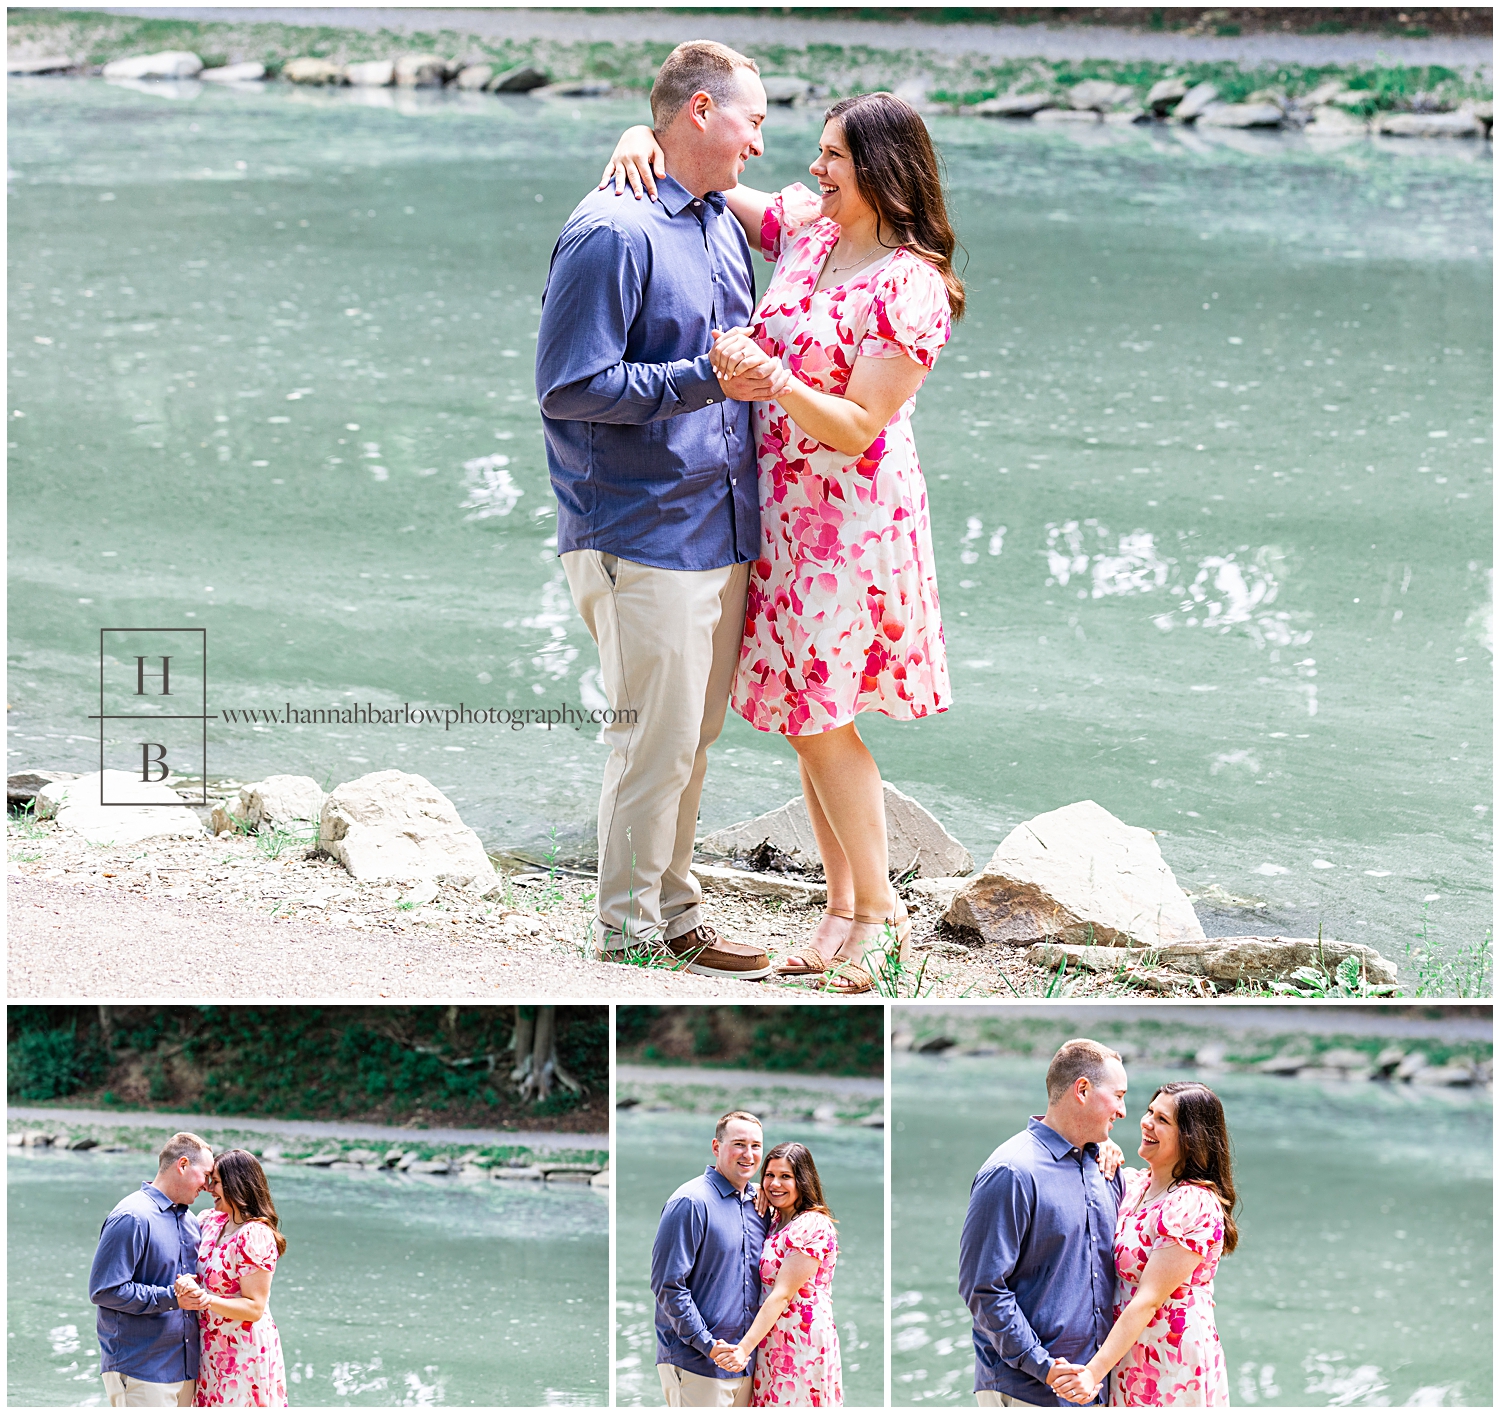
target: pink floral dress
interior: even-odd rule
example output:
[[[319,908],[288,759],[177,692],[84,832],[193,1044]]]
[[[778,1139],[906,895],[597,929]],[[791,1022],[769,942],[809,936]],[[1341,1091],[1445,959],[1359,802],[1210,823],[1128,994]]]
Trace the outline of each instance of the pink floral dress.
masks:
[[[194,1406],[287,1407],[285,1367],[277,1327],[268,1310],[257,1323],[225,1319],[209,1310],[200,1311],[200,1364]],[[265,1223],[250,1221],[225,1241],[218,1240],[228,1216],[215,1210],[201,1215],[197,1273],[200,1282],[214,1297],[239,1297],[241,1274],[252,1267],[273,1273],[278,1256],[274,1235]]]
[[[735,707],[755,728],[797,736],[832,730],[873,709],[905,721],[948,709],[951,698],[935,574],[927,496],[910,425],[914,398],[902,406],[864,454],[851,458],[804,433],[777,401],[754,404],[761,519],[761,553],[750,569],[746,627],[732,698]],[[800,183],[774,198],[762,224],[762,248],[777,265],[753,323],[753,338],[804,383],[827,394],[844,395],[856,357],[885,358],[907,355],[930,370],[951,332],[947,291],[936,269],[904,248],[843,284],[813,292],[824,262],[840,235],[838,223],[815,216],[817,198]]]
[[[1226,1363],[1215,1323],[1212,1280],[1223,1249],[1224,1230],[1222,1205],[1212,1191],[1194,1184],[1180,1184],[1148,1203],[1141,1202],[1150,1184],[1149,1170],[1125,1170],[1125,1194],[1118,1214],[1114,1250],[1118,1277],[1114,1313],[1117,1320],[1135,1293],[1148,1259],[1159,1246],[1173,1241],[1201,1259],[1187,1283],[1169,1295],[1137,1342],[1112,1372],[1109,1404],[1152,1407],[1226,1406],[1230,1403]]]
[[[763,1293],[768,1295],[790,1249],[812,1255],[820,1263],[816,1274],[799,1291],[760,1346],[756,1358],[751,1400],[753,1406],[838,1407],[843,1406],[840,1348],[831,1305],[832,1280],[837,1257],[837,1238],[833,1222],[824,1214],[806,1211],[784,1227],[775,1228],[765,1240],[760,1266]]]

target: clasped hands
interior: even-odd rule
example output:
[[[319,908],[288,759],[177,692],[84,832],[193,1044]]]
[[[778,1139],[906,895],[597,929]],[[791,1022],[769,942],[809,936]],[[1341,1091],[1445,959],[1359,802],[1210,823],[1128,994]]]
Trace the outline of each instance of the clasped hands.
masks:
[[[1045,1383],[1068,1402],[1083,1404],[1091,1402],[1097,1394],[1101,1382],[1095,1378],[1088,1366],[1075,1364],[1059,1359],[1052,1366]]]
[[[748,1354],[741,1353],[738,1347],[721,1340],[716,1340],[710,1352],[710,1356],[719,1367],[733,1374],[743,1373],[747,1367],[749,1359]]]
[[[779,396],[792,381],[792,374],[778,359],[766,353],[750,337],[749,328],[733,328],[725,331],[712,330],[713,345],[710,355],[711,364],[727,397],[743,402],[768,401]]]
[[[176,1278],[174,1289],[180,1309],[195,1311],[208,1309],[210,1298],[208,1292],[201,1287],[194,1276],[184,1273]]]

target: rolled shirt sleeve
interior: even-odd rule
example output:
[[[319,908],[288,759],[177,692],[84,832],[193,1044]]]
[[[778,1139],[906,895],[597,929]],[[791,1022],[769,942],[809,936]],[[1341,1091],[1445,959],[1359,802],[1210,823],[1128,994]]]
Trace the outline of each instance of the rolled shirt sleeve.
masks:
[[[651,363],[626,360],[631,326],[640,312],[648,276],[641,263],[650,256],[625,232],[610,224],[595,224],[564,232],[555,255],[538,334],[537,381],[540,409],[549,418],[638,426],[695,411],[725,398],[707,353],[695,358]]]
[[[1012,1283],[1036,1198],[1028,1176],[1004,1165],[979,1174],[973,1186],[960,1244],[960,1291],[972,1314],[975,1332],[993,1347],[1002,1361],[1045,1384],[1053,1360],[1019,1307]]]
[[[651,1286],[659,1311],[679,1338],[707,1357],[716,1342],[693,1298],[688,1285],[707,1227],[706,1213],[691,1198],[682,1197],[669,1200],[658,1226],[652,1253]]]
[[[105,1222],[91,1268],[89,1294],[94,1305],[129,1315],[153,1315],[179,1308],[174,1287],[154,1285],[132,1279],[149,1247],[150,1235],[145,1221],[132,1213],[115,1213]]]

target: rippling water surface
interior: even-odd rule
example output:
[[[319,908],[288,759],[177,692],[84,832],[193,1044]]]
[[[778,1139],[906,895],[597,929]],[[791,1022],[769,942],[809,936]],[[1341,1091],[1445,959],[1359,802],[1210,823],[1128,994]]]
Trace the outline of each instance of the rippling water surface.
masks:
[[[1216,1315],[1236,1405],[1487,1405],[1492,1387],[1492,1102],[1488,1096],[1369,1084],[1327,1086],[1259,1076],[1204,1076],[1223,1100],[1233,1140],[1236,1184],[1242,1203],[1240,1247],[1219,1266],[1215,1284]],[[957,1293],[957,1249],[972,1179],[989,1154],[1045,1106],[1045,1062],[963,1058],[945,1062],[898,1054],[893,1083],[892,1189],[893,1393],[895,1404],[967,1404],[972,1400],[973,1354],[970,1315]],[[1113,1133],[1137,1168],[1138,1119],[1155,1085],[1184,1075],[1130,1066],[1130,1116]]]
[[[929,486],[956,706],[927,724],[862,723],[889,778],[931,806],[981,861],[1020,819],[1086,797],[1152,830],[1213,932],[1316,930],[1369,942],[1402,962],[1418,928],[1448,952],[1481,940],[1490,923],[1490,156],[1482,143],[1344,142],[1154,129],[1076,131],[937,117],[970,284],[970,313],[919,399],[916,432]],[[505,101],[482,95],[120,88],[93,81],[11,81],[11,760],[81,768],[97,758],[98,627],[174,623],[209,629],[212,709],[347,705],[600,706],[596,657],[563,582],[530,372],[539,298],[554,235],[637,104]],[[335,781],[394,764],[432,777],[492,846],[574,845],[589,837],[604,748],[582,730],[218,723],[211,729],[210,770],[247,779],[278,769]],[[732,718],[713,760],[702,814],[707,829],[777,805],[797,789],[791,752]],[[801,176],[818,131],[815,115],[776,112],[752,180],[769,187]]]
[[[766,1132],[766,1145],[797,1139],[813,1152],[828,1204],[838,1221],[839,1251],[833,1290],[834,1316],[839,1331],[846,1404],[874,1408],[884,1404],[884,1137],[880,1131],[842,1129],[824,1125],[770,1121]],[[711,1162],[712,1116],[629,1112],[618,1115],[617,1272],[617,1401],[622,1407],[658,1404],[662,1396],[655,1367],[654,1303],[649,1284],[651,1249],[662,1208],[673,1191]]]
[[[588,1188],[467,1183],[374,1173],[344,1174],[271,1165],[268,1173],[289,1247],[275,1274],[271,1308],[281,1336],[292,1405],[604,1405],[607,1401],[608,1202]],[[88,1299],[88,1277],[100,1226],[115,1203],[151,1175],[147,1157],[10,1150],[8,1160],[8,1401],[13,1405],[104,1405],[93,1308]]]

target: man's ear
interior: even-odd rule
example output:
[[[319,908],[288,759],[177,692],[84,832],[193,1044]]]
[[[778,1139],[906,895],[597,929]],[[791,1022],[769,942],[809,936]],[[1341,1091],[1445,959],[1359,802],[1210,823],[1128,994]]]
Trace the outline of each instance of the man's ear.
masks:
[[[689,115],[692,122],[701,130],[706,124],[706,118],[708,113],[713,106],[713,98],[705,91],[700,91],[693,95],[689,102]]]

